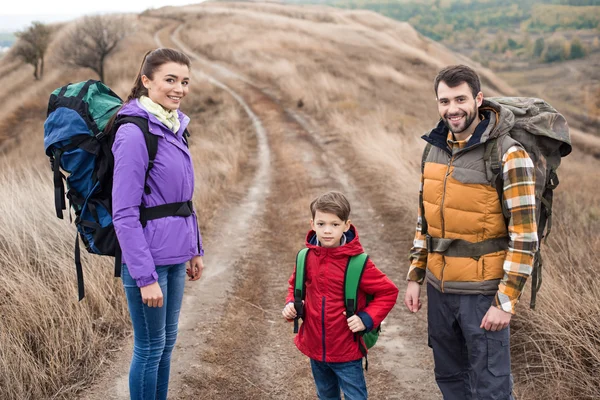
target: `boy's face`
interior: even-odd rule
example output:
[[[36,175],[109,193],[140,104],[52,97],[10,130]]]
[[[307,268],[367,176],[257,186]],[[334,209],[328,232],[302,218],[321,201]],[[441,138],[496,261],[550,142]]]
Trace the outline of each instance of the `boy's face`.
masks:
[[[311,220],[311,227],[316,233],[318,240],[322,247],[333,248],[339,246],[342,235],[350,228],[350,220],[342,221],[337,215],[323,212],[317,210],[315,214],[315,218]]]

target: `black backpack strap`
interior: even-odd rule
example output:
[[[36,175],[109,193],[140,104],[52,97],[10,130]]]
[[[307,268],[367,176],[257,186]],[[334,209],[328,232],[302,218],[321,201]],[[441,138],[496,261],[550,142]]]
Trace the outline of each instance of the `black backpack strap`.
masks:
[[[78,100],[83,100],[83,98],[89,89],[90,86],[98,82],[97,80],[89,79],[91,80],[87,80],[80,90],[77,96],[76,96]]]
[[[185,202],[169,203],[157,206],[147,208],[142,205],[140,207],[140,222],[144,228],[149,220],[162,218],[170,216],[174,216],[187,217],[193,214],[193,205],[191,200]]]
[[[423,188],[420,189],[419,196],[419,204],[421,215],[421,234],[426,235],[428,230],[428,226],[427,222],[425,218],[425,213],[423,197]],[[424,149],[422,157],[421,166],[421,176],[425,175],[424,174],[425,164],[429,154],[432,148],[432,143],[427,143]]]
[[[189,141],[190,133],[187,128],[186,128],[183,133],[183,142],[185,145],[185,146],[189,148]]]
[[[58,150],[54,150],[53,155],[51,159],[53,172],[53,177],[55,197],[55,208],[56,214],[59,219],[63,219],[63,210],[66,210],[65,191],[63,179],[64,181],[66,178],[60,170],[60,159],[62,155],[62,151]]]
[[[119,244],[118,245],[118,241],[116,247],[115,251],[114,276],[116,277],[120,277],[121,275],[122,261],[122,251]]]
[[[148,130],[144,134],[148,151],[149,158],[149,162],[145,177],[145,183],[144,190],[147,195],[151,193],[151,190],[147,183],[149,176],[150,172],[154,165],[154,161],[156,157],[158,146],[158,136],[151,134]]]
[[[74,257],[76,268],[77,281],[78,289],[78,298],[80,302],[83,299],[85,294],[84,291],[84,286],[83,273],[80,255],[79,232],[76,232],[76,239],[75,244]]]
[[[158,136],[154,135],[149,131],[148,121],[145,117],[125,116],[120,116],[116,119],[114,128],[115,133],[119,126],[126,123],[131,123],[135,125],[143,132],[148,152],[149,161],[145,176],[144,191],[147,195],[151,193],[151,190],[147,183],[149,177],[150,171],[153,167],[158,149]]]
[[[59,98],[60,97],[64,96],[69,86],[73,83],[70,83],[62,87],[61,88],[58,94]]]

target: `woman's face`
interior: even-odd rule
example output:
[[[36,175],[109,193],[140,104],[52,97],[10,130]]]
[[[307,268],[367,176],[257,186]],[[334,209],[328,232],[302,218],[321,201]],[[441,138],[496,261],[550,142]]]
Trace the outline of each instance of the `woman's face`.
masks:
[[[145,75],[142,75],[142,82],[148,92],[148,96],[151,100],[169,110],[176,110],[179,108],[182,98],[186,96],[189,90],[189,68],[185,65],[173,62],[169,62],[162,65],[155,71],[152,80]]]

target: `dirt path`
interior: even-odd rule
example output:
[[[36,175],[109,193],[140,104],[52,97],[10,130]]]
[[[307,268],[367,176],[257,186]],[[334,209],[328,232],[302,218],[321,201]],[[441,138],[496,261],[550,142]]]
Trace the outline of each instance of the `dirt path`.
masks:
[[[207,270],[199,284],[191,284],[186,288],[178,341],[173,357],[170,399],[304,399],[315,398],[308,360],[294,348],[292,326],[281,319],[280,312],[296,253],[302,246],[309,224],[308,204],[313,197],[327,190],[336,189],[345,192],[353,206],[352,219],[357,226],[363,244],[376,264],[395,281],[403,293],[406,268],[406,251],[410,244],[393,237],[388,217],[390,210],[379,210],[371,205],[377,193],[366,193],[361,189],[366,183],[353,181],[349,161],[340,157],[334,146],[329,146],[327,138],[309,117],[284,108],[272,97],[246,78],[201,57],[178,39],[176,31],[169,39],[163,32],[156,42],[183,49],[193,60],[195,77],[204,77],[230,94],[242,105],[254,125],[257,142],[255,167],[244,184],[246,196],[240,203],[221,211],[210,237],[205,238]],[[431,356],[426,344],[425,314],[414,316],[405,311],[400,298],[397,305],[386,321],[380,340],[370,353],[367,377],[371,399],[438,399],[433,378]],[[126,399],[128,366],[131,349],[130,342],[109,372],[85,399]]]

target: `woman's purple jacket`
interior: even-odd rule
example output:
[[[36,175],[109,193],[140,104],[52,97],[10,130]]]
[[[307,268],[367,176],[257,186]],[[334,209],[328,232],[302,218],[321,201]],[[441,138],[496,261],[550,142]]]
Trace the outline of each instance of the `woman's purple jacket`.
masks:
[[[160,137],[155,161],[147,182],[151,190],[150,195],[144,192],[145,176],[149,161],[148,151],[143,133],[135,124],[127,123],[118,128],[112,150],[114,157],[114,172],[112,196],[113,202],[113,222],[122,253],[123,261],[127,266],[129,273],[136,280],[138,288],[157,282],[156,266],[183,263],[198,255],[203,256],[202,241],[195,212],[189,217],[167,217],[148,221],[144,229],[141,224],[139,206],[151,207],[171,203],[192,200],[194,188],[194,176],[193,165],[190,153],[183,141],[183,132],[189,123],[189,117],[178,110],[181,126],[176,135],[143,108],[137,100],[131,100],[119,111],[119,115],[139,116],[148,119],[150,132]]]

